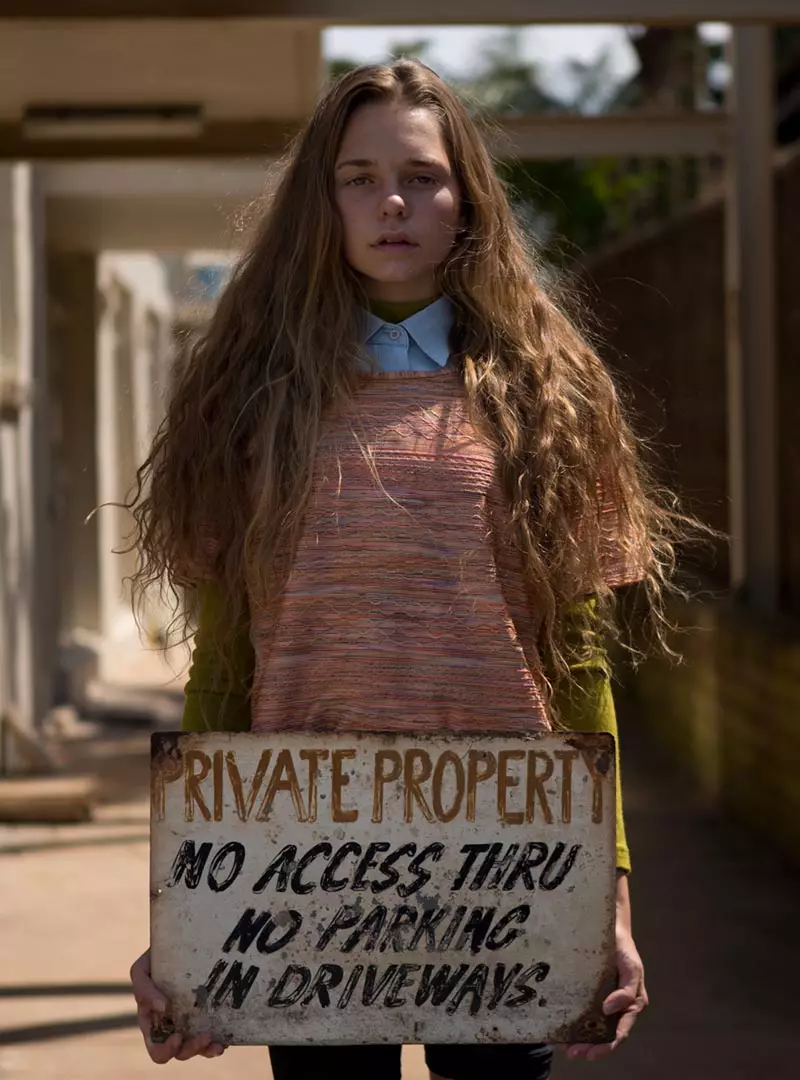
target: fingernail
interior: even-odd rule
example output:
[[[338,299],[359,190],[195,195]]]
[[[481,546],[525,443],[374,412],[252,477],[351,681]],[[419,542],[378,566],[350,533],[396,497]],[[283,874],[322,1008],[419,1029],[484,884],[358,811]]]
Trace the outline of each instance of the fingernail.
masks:
[[[152,1005],[153,1005],[153,1009],[159,1012],[165,1012],[167,1007],[167,1002],[163,999],[158,998],[153,1000]]]

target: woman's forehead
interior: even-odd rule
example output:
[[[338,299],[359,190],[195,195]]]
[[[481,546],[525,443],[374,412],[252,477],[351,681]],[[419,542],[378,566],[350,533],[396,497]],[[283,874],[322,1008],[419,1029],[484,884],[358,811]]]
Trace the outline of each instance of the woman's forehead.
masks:
[[[407,161],[417,160],[423,163],[448,165],[448,156],[439,121],[430,109],[383,103],[370,103],[359,108],[352,115],[345,130],[337,159],[337,164],[352,159],[380,164],[398,158]]]

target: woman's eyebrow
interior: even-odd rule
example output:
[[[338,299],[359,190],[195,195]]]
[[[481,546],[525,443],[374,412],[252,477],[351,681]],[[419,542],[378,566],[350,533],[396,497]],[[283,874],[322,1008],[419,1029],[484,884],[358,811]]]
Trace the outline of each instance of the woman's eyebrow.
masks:
[[[406,160],[405,164],[417,167],[445,169],[446,167],[443,163],[434,159],[426,158],[415,158]],[[378,162],[368,159],[349,159],[335,165],[337,170],[348,167],[367,168],[376,166]]]

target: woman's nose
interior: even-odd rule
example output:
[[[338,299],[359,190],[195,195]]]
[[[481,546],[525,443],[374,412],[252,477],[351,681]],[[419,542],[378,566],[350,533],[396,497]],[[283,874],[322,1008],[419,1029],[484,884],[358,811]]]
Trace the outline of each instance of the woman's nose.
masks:
[[[405,205],[401,196],[396,193],[387,196],[383,205],[383,212],[389,216],[397,216],[405,213]]]

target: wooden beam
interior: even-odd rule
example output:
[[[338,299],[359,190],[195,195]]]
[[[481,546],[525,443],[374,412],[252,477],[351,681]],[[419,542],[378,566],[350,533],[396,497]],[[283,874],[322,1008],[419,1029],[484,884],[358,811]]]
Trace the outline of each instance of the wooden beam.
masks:
[[[729,125],[726,114],[692,114],[681,116],[631,114],[614,116],[554,116],[506,118],[497,122],[496,133],[489,136],[489,147],[499,156],[514,156],[526,159],[551,159],[602,156],[701,156],[726,153]],[[279,156],[300,126],[297,121],[259,121],[209,123],[196,138],[101,139],[39,139],[27,137],[21,124],[0,124],[0,160],[95,160],[119,158],[233,158],[242,156],[264,158]]]
[[[732,154],[729,158],[726,251],[728,458],[732,589],[749,607],[767,617],[776,614],[779,605],[780,549],[778,467],[776,294],[773,142],[774,87],[771,31],[764,28],[737,29],[733,39],[734,105]]]
[[[729,139],[729,119],[726,114],[648,115],[633,112],[629,114],[605,116],[553,116],[510,118],[503,119],[501,137],[490,141],[493,150],[503,156],[503,152],[526,160],[559,159],[577,157],[657,157],[722,155],[726,153]]]
[[[311,20],[325,24],[397,25],[401,23],[438,25],[566,23],[671,24],[692,24],[703,21],[719,21],[742,24],[764,23],[800,24],[800,6],[796,0],[677,0],[490,0],[438,0],[434,5],[427,0],[405,0],[401,8],[368,0],[0,0],[0,17],[40,18],[214,17],[264,17]]]

